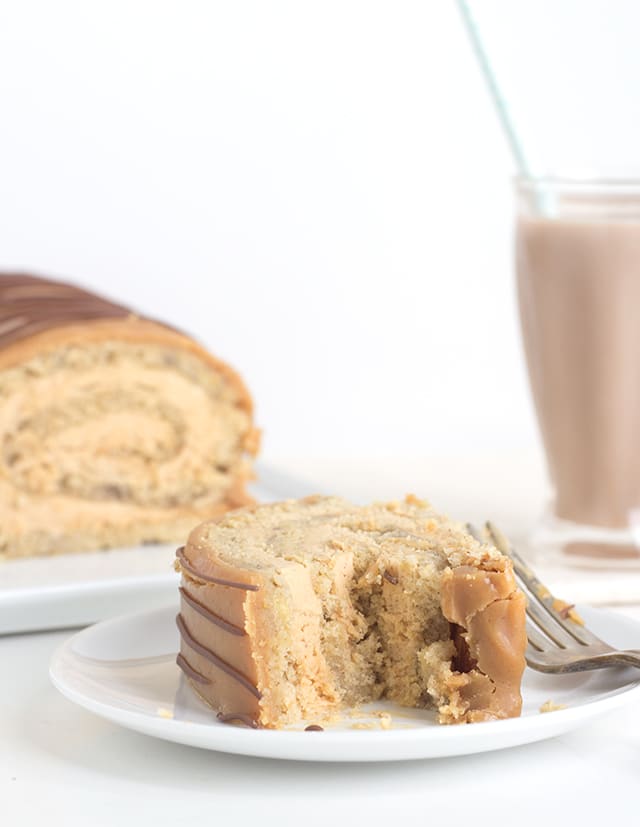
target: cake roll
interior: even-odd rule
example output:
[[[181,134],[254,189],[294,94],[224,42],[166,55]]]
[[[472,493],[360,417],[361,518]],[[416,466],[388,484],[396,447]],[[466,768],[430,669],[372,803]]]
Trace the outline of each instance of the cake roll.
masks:
[[[0,556],[16,557],[180,541],[195,524],[252,501],[245,488],[258,442],[249,392],[236,372],[183,332],[73,285],[22,274],[0,275]]]
[[[191,687],[224,720],[275,729],[308,721],[317,724],[338,710],[385,698],[407,707],[436,709],[440,723],[469,723],[519,716],[522,702],[520,686],[525,663],[525,599],[515,582],[511,560],[492,545],[478,541],[426,503],[410,496],[403,501],[359,507],[336,497],[317,497],[244,508],[196,527],[177,554],[176,567],[181,572],[180,611],[176,618],[181,640],[177,663]]]

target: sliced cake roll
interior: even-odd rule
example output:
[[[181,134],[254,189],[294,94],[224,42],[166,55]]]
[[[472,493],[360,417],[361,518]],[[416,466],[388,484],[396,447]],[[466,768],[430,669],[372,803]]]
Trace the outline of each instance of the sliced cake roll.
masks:
[[[442,723],[485,721],[520,715],[520,683],[525,664],[525,601],[514,580],[511,561],[491,545],[480,544],[461,528],[411,496],[403,502],[359,507],[337,498],[311,497],[302,500],[245,508],[196,528],[178,554],[176,567],[182,572],[180,613],[177,620],[182,642],[177,661],[195,691],[225,719],[276,729],[305,719],[317,721],[343,707],[386,698],[408,707],[436,707]]]
[[[0,555],[15,557],[180,540],[196,523],[251,501],[244,487],[251,470],[248,458],[257,448],[250,396],[238,375],[187,335],[71,285],[23,275],[0,275]]]

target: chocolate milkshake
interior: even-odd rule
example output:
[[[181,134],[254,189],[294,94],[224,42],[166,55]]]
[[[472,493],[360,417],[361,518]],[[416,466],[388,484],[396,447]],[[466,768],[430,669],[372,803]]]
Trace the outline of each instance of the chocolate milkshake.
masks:
[[[640,186],[519,182],[520,208],[516,236],[518,290],[523,336],[533,395],[555,493],[554,514],[562,520],[599,529],[618,529],[620,543],[632,543],[632,527],[640,511]]]

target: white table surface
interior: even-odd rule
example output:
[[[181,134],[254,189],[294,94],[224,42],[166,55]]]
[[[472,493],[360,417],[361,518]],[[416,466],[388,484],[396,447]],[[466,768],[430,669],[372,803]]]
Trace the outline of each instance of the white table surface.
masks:
[[[571,733],[549,741],[476,756],[391,764],[344,765],[283,762],[217,754],[147,738],[99,719],[62,698],[50,684],[47,673],[50,654],[72,632],[66,631],[0,637],[0,825],[171,825],[192,823],[282,825],[292,824],[317,825],[413,823],[462,824],[471,816],[473,825],[512,823],[517,825],[550,824],[636,824],[640,810],[637,785],[640,780],[640,704],[636,702]],[[427,463],[353,463],[288,461],[282,479],[289,473],[312,481],[305,491],[330,489],[357,498],[398,496],[408,490],[426,494],[452,514],[478,519],[490,511],[510,531],[523,532],[534,518],[544,487],[540,466],[530,459],[503,458],[489,473],[485,462],[431,460]],[[616,607],[628,614],[640,616],[639,604]],[[526,469],[514,486],[515,468]]]

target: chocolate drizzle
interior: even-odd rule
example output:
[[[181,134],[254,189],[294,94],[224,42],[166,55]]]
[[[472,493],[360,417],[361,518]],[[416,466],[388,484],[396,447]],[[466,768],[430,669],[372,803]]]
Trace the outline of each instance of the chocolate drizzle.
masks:
[[[396,585],[400,582],[397,576],[385,570],[382,576],[388,582],[392,585]]]
[[[192,609],[200,614],[213,623],[231,634],[239,636],[247,635],[244,629],[225,620],[198,601],[180,585],[179,591],[185,601]]]
[[[184,656],[179,652],[175,660],[178,666],[186,675],[197,683],[206,684],[210,684],[211,682],[207,677],[203,675],[191,666]]]
[[[259,587],[257,585],[228,580],[207,575],[201,572],[192,565],[187,559],[184,553],[184,546],[180,546],[176,551],[176,555],[180,565],[184,570],[198,580],[205,582],[234,588],[243,589],[249,591],[258,591]]]
[[[254,729],[260,728],[258,723],[249,715],[242,713],[217,713],[217,719],[223,723],[228,723],[236,721],[243,723],[247,726]]]
[[[244,675],[213,652],[193,638],[186,625],[184,620],[179,613],[176,618],[176,622],[182,638],[193,650],[239,683],[259,700],[262,698],[262,694],[254,684]]]
[[[323,727],[319,725],[313,724],[308,726],[306,726],[304,731],[324,731]]]
[[[106,319],[125,319],[135,315],[130,309],[73,285],[22,274],[0,275],[0,347],[52,328],[87,321]]]

